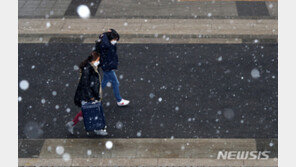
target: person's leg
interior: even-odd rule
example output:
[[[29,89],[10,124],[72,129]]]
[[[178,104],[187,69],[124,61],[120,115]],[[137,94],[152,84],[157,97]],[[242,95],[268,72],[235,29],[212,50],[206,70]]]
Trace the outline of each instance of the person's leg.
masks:
[[[77,123],[83,119],[83,115],[81,110],[75,117],[74,119],[66,124],[66,126],[68,130],[71,134],[74,134],[74,127]]]
[[[110,80],[112,84],[114,95],[118,103],[119,102],[123,99],[122,98],[121,95],[120,97],[119,86],[119,82],[117,78],[116,73],[112,70],[109,77],[110,77]]]
[[[74,126],[80,121],[83,119],[82,111],[80,111],[75,117],[73,120],[74,124],[72,125]]]
[[[102,86],[102,88],[103,90],[106,86],[109,79],[108,74],[110,72],[103,72]]]

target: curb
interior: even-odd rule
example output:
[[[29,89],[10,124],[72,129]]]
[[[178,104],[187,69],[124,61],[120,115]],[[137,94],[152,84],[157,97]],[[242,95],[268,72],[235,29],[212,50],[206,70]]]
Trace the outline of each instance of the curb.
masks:
[[[105,158],[101,159],[97,158],[77,158],[71,159],[66,161],[62,159],[51,159],[29,158],[19,158],[18,160],[19,166],[74,166],[132,166],[195,166],[220,167],[228,166],[237,167],[248,166],[273,167],[278,166],[278,159],[274,158],[266,160],[220,160],[203,158],[203,159],[178,158],[134,158],[130,159],[122,158]]]
[[[186,35],[172,34],[159,34],[156,36],[153,34],[122,34],[121,37],[120,43],[124,44],[125,43],[129,44],[138,43],[144,43],[167,44],[229,44],[252,43],[256,43],[253,41],[258,41],[258,43],[278,43],[278,35],[226,35],[228,34],[222,35],[202,35],[190,34]],[[18,34],[18,42],[21,43],[93,43],[98,39],[98,34],[87,34],[83,35],[73,34]]]

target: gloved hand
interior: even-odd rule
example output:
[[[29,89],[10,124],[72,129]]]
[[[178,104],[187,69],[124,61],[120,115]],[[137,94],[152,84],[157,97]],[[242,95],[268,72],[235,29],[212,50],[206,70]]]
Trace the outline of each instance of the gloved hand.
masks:
[[[81,101],[81,105],[84,105],[88,102],[85,101]]]

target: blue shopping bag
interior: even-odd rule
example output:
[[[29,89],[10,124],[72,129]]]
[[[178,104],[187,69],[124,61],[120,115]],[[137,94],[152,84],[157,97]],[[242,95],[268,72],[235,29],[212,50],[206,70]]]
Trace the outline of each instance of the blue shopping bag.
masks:
[[[104,129],[105,127],[105,116],[103,110],[103,108],[101,102],[95,102],[97,103],[91,102],[87,102],[89,103],[83,104],[81,108],[83,115],[84,122],[85,128],[86,131],[90,131]]]

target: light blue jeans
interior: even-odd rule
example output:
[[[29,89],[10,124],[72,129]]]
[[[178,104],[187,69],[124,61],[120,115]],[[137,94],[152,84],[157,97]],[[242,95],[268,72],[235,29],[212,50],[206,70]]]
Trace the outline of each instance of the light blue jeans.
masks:
[[[103,71],[102,88],[104,89],[109,81],[112,84],[114,95],[118,103],[119,102],[123,99],[122,98],[120,95],[119,88],[119,82],[117,78],[116,73],[112,70],[107,72],[105,71]]]

